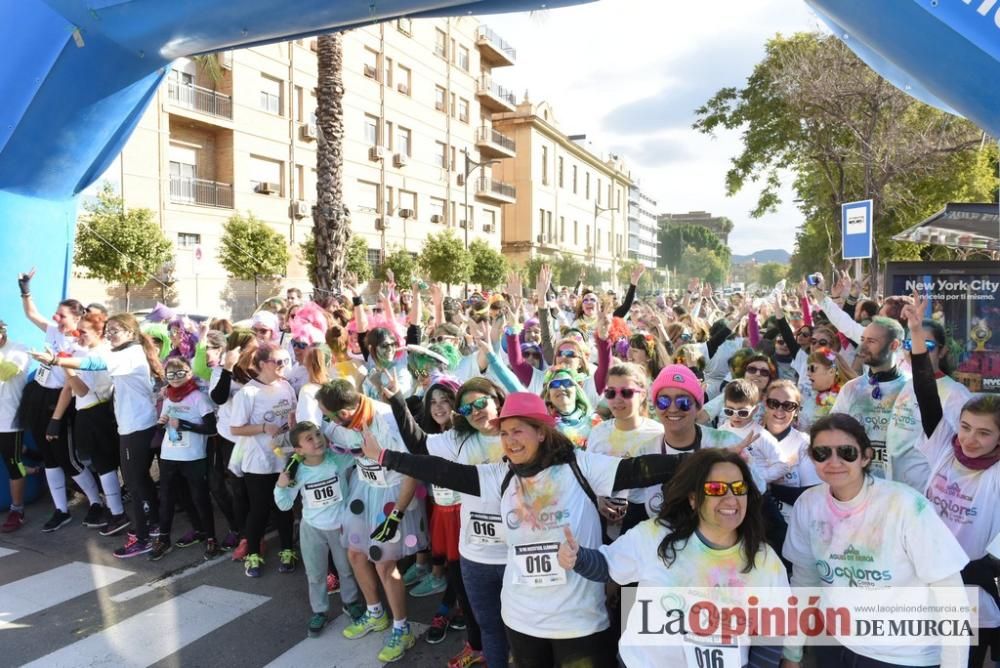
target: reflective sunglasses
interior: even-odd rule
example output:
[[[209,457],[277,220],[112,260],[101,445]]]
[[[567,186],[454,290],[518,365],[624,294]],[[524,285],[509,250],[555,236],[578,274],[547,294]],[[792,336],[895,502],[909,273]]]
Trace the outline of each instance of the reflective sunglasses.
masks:
[[[636,388],[613,388],[609,387],[604,389],[603,395],[606,399],[613,400],[619,395],[624,399],[629,400],[638,394],[640,394],[644,391]]]
[[[189,371],[172,371],[164,373],[166,380],[179,380],[184,378],[189,375]]]
[[[750,488],[746,482],[741,480],[732,482],[714,481],[706,481],[703,485],[704,495],[712,497],[720,497],[724,496],[730,491],[736,496],[746,496]]]
[[[928,339],[924,341],[928,352],[932,351],[936,349],[937,345],[936,341],[932,339]],[[905,351],[910,352],[912,351],[912,339],[907,339],[903,341],[903,347]]]
[[[555,389],[564,389],[568,390],[575,385],[574,381],[568,378],[557,378],[549,382],[548,387],[550,390]]]
[[[565,350],[560,350],[558,354],[560,357],[569,358],[569,359],[577,357],[577,353],[571,349],[563,349]]]
[[[811,458],[818,463],[825,462],[831,458],[835,449],[838,458],[845,462],[851,463],[857,461],[860,455],[860,448],[855,445],[840,445],[838,446],[811,446],[809,450]]]
[[[771,373],[769,369],[760,367],[748,366],[745,370],[745,375],[757,375],[766,377],[770,377]]]
[[[665,395],[656,397],[655,404],[659,411],[665,411],[673,404],[679,411],[688,412],[694,407],[694,403],[693,399],[687,396],[680,396],[673,399]]]
[[[721,410],[726,417],[733,417],[735,416],[743,419],[748,418],[753,415],[757,408],[756,406],[752,408],[748,408],[734,409],[729,407],[725,407]]]
[[[475,410],[481,410],[486,408],[490,400],[489,396],[483,396],[471,402],[464,404],[458,408],[457,412],[461,415],[467,417]]]
[[[786,412],[793,412],[799,409],[800,405],[793,401],[780,401],[769,397],[765,402],[766,407],[773,410],[776,410],[780,409]]]

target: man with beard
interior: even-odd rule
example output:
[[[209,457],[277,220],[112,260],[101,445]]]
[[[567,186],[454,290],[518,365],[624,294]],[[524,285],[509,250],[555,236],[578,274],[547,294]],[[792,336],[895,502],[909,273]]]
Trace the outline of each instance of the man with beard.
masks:
[[[903,327],[895,320],[877,315],[863,330],[859,338],[858,357],[868,368],[867,374],[851,380],[843,386],[831,411],[849,414],[863,425],[874,449],[871,471],[877,477],[886,478],[887,467],[886,436],[892,420],[894,405],[897,397],[910,380],[895,364],[895,354],[904,336]]]

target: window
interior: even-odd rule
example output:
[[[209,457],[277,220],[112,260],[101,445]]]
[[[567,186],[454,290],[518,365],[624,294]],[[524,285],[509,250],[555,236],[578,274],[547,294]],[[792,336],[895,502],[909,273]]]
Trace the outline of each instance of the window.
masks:
[[[296,183],[297,199],[302,200],[306,200],[306,194],[305,171],[303,165],[296,165],[295,169],[296,169],[295,173]]]
[[[439,141],[435,142],[436,150],[435,162],[439,167],[446,169],[448,168],[448,148],[445,143]]]
[[[608,194],[607,199],[609,207],[615,206],[613,203],[613,188],[611,182],[608,185]],[[620,199],[618,207],[620,208]]]
[[[612,233],[609,229],[607,236],[608,242],[608,247],[609,251],[614,252],[614,249],[612,239]]]
[[[461,122],[468,123],[470,115],[469,105],[469,101],[463,98],[459,99],[458,113],[458,117]]]
[[[381,249],[373,248],[369,248],[367,252],[367,258],[368,262],[372,267],[376,274],[378,274],[383,260]]]
[[[494,233],[498,231],[496,225],[496,212],[492,210],[484,210],[483,212],[484,218],[483,231],[491,233]]]
[[[410,69],[404,66],[400,65],[398,67],[397,86],[397,90],[402,94],[409,96],[412,94],[412,90],[411,86],[412,82],[412,73]]]
[[[300,123],[305,121],[304,94],[304,89],[300,86],[294,86],[295,96],[295,120]]]
[[[380,200],[379,193],[380,185],[376,183],[358,180],[358,197],[357,204],[360,209],[371,213],[375,213],[379,211],[379,204]]]
[[[284,171],[283,162],[251,155],[249,161],[250,181],[251,189],[262,194],[274,194],[283,195],[283,181],[282,176]],[[272,192],[266,193],[262,192],[265,188],[264,184],[269,184],[265,187]]]
[[[455,93],[450,93],[450,115],[454,118],[456,116],[457,106],[456,101],[457,103],[457,97]]]
[[[450,171],[456,171],[457,159],[457,148],[454,146],[450,146]]]
[[[385,186],[385,206],[384,211],[388,212],[391,215],[395,210],[393,203],[394,203],[393,197],[394,191],[393,187],[389,186]]]
[[[447,36],[445,32],[439,29],[435,29],[435,44],[434,51],[436,55],[443,58],[447,58]]]
[[[201,235],[192,233],[178,233],[177,238],[177,244],[178,248],[192,248],[201,244]]]
[[[451,62],[454,63],[456,62],[457,50],[456,45],[456,41],[453,37],[450,41],[450,46]]]
[[[560,216],[560,228],[559,239],[560,243],[565,242],[565,218],[562,216]]]
[[[365,138],[368,145],[373,147],[379,145],[379,118],[369,114],[365,114]]]
[[[564,159],[560,156],[557,163],[557,175],[558,185],[560,188],[564,187]]]
[[[382,60],[384,60],[384,82],[386,86],[391,88],[393,85],[393,59],[386,57]]]
[[[468,72],[470,68],[470,53],[468,48],[464,46],[459,46],[458,51],[458,66],[465,71]]]
[[[541,160],[542,178],[542,185],[548,185],[549,178],[548,175],[548,149],[545,145],[542,148]]]
[[[412,133],[410,129],[399,127],[397,130],[397,137],[396,152],[408,156],[412,156],[412,147],[411,143]]]
[[[446,96],[447,92],[444,88],[440,86],[435,86],[435,109],[442,112],[446,112]]]
[[[589,202],[590,196],[590,175],[588,171],[585,175],[585,197]],[[589,242],[589,234],[588,236],[588,244]]]
[[[579,245],[578,234],[578,221],[574,219],[573,224],[573,242],[574,246]]]
[[[540,217],[539,218],[539,226],[540,234],[544,242],[545,236],[546,231],[545,226],[545,211],[542,207],[539,210]]]
[[[398,204],[400,209],[409,209],[413,211],[413,213],[410,219],[412,220],[417,218],[417,195],[415,192],[403,190],[398,190]]]
[[[577,183],[578,169],[576,165],[572,165],[572,190],[573,194],[577,194]]]
[[[589,249],[591,246],[591,226],[588,224],[586,227],[586,244]]]
[[[597,198],[597,205],[603,205],[602,192],[602,186],[600,177],[597,180],[596,192]]]
[[[282,81],[269,77],[265,75],[261,75],[259,101],[259,105],[261,109],[270,113],[279,115],[283,115],[282,104],[282,90],[283,86]]]
[[[474,208],[470,205],[467,210],[465,204],[457,205],[457,207],[459,216],[458,221],[460,227],[465,228],[474,229]]]
[[[397,21],[397,29],[402,33],[408,36],[412,36],[412,23],[411,19],[407,18],[399,18]]]
[[[551,244],[555,242],[552,211],[546,211],[546,218],[548,234],[548,239]]]
[[[378,80],[378,63],[379,55],[377,51],[365,46],[363,54],[363,73],[365,77],[375,80]]]
[[[438,216],[440,222],[445,222],[445,200],[437,197],[430,197],[430,216]]]

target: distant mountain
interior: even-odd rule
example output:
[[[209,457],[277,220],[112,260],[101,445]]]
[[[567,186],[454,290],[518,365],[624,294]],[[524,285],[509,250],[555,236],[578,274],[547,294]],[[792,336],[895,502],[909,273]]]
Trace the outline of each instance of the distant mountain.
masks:
[[[735,265],[747,263],[753,260],[758,264],[773,262],[781,264],[789,264],[791,255],[789,252],[783,249],[770,249],[755,252],[749,255],[731,255],[731,264]]]

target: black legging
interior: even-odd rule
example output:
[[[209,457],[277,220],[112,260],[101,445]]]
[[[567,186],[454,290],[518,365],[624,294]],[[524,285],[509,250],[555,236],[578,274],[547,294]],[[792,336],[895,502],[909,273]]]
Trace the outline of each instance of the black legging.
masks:
[[[10,482],[24,478],[24,466],[21,459],[22,449],[22,431],[14,431],[12,432],[0,432],[0,451]]]
[[[518,668],[566,668],[582,666],[589,668],[617,668],[617,640],[608,629],[591,635],[576,638],[556,639],[539,638],[523,634],[506,627],[506,633],[515,664]]]
[[[133,528],[138,539],[146,541],[149,537],[149,529],[147,515],[157,521],[159,515],[158,500],[154,485],[149,473],[153,458],[151,444],[156,427],[154,426],[119,437],[121,467],[124,480],[130,491],[131,497]]]
[[[72,403],[61,419],[57,438],[51,441],[46,440],[46,433],[61,392],[60,388],[46,388],[34,381],[25,386],[19,408],[20,423],[30,433],[36,448],[41,452],[45,469],[61,468],[68,479],[80,474],[84,467],[77,457],[69,437],[74,411]]]
[[[77,452],[80,456],[88,458],[99,476],[115,471],[119,468],[120,460],[118,430],[111,402],[104,402],[76,412],[74,420],[73,436]]]
[[[228,463],[232,453],[234,443],[219,435],[208,438],[207,451],[209,485],[212,497],[226,520],[230,530],[238,534],[243,530],[246,520],[248,505],[245,485],[242,479],[232,474],[228,469]]]
[[[261,474],[245,473],[243,478],[249,499],[249,509],[245,530],[245,536],[248,543],[248,554],[259,554],[260,545],[270,514],[274,514],[282,550],[293,548],[293,515],[291,511],[280,511],[275,504],[273,491],[279,476],[277,473],[269,474]]]
[[[166,460],[161,457],[159,461],[160,479],[160,505],[159,526],[161,539],[168,542],[172,527],[175,499],[174,494],[175,486],[171,483],[175,477],[180,478],[179,482],[188,489],[194,512],[188,512],[194,530],[215,539],[214,518],[208,483],[208,463],[206,459],[190,461],[180,461]]]

